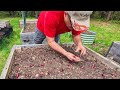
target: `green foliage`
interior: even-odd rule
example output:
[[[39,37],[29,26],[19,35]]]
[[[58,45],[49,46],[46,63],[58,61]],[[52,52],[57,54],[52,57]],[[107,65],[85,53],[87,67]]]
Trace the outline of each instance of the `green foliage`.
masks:
[[[93,11],[92,16],[92,18],[100,19],[104,19],[104,21],[107,17],[109,11]],[[119,21],[120,19],[120,11],[112,11],[112,13],[110,19],[111,20],[115,20]]]
[[[0,11],[0,17],[22,17],[22,15],[21,11]],[[107,16],[109,11],[93,11],[92,16],[92,18],[99,19],[104,19],[105,20]],[[120,21],[120,11],[112,11],[112,13],[110,19],[111,20],[115,20]],[[26,16],[27,18],[30,17],[28,18],[32,17],[37,18],[40,12],[41,11],[27,11],[27,14]]]
[[[110,19],[120,21],[120,11],[115,11],[113,14],[112,18]]]
[[[20,11],[0,11],[0,16],[1,18],[10,17],[22,17],[22,12]],[[27,12],[26,15],[27,18],[34,17],[35,18],[36,17],[37,18],[40,12],[41,11],[25,11]]]

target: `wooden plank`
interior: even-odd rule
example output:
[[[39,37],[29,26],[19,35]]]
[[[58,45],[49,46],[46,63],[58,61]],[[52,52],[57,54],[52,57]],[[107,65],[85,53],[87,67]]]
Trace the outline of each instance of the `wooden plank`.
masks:
[[[24,32],[23,28],[20,34],[20,37],[23,45],[24,44],[34,44],[34,40],[35,32],[31,32],[23,33]]]
[[[12,46],[14,47],[12,48],[9,56],[5,65],[1,74],[0,79],[6,79],[9,74],[10,70],[11,70],[12,60],[12,59],[14,55],[13,56],[16,46]]]
[[[23,28],[20,33],[20,37],[23,45],[34,44],[35,44],[34,40],[35,36],[35,32],[26,32],[25,34]],[[44,38],[43,44],[46,44],[47,40],[45,39]]]
[[[91,49],[87,47],[86,46],[87,49],[90,53],[92,55],[96,58],[98,59],[96,60],[99,60],[104,64],[108,66],[109,68],[114,69],[118,71],[120,71],[120,64],[116,62],[105,57],[96,52]]]

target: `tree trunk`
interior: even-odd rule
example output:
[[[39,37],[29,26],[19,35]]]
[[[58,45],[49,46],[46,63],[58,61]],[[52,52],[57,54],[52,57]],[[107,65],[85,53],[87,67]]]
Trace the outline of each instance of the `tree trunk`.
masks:
[[[91,18],[94,18],[94,15],[96,11],[93,11],[92,16],[91,14]]]
[[[40,11],[36,11],[36,13],[35,17],[38,18],[39,16]]]
[[[100,11],[101,17],[101,18],[105,18],[106,16],[106,11]]]
[[[107,18],[107,20],[110,20],[112,16],[112,11],[108,11]]]
[[[33,11],[33,16],[37,15],[36,14],[36,11]]]

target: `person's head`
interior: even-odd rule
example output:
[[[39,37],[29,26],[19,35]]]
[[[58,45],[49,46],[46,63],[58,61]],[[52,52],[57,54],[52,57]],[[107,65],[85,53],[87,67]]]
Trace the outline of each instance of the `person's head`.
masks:
[[[69,29],[73,29],[77,31],[81,31],[81,32],[89,29],[90,25],[90,16],[92,13],[92,11],[64,11],[64,20],[66,24]]]

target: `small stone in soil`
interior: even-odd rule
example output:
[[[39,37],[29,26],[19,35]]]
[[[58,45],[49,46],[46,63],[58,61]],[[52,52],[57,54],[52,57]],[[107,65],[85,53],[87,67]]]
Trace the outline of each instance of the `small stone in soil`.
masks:
[[[30,64],[30,67],[33,67],[34,65],[35,64]]]
[[[22,79],[26,78],[22,75],[18,77],[18,79]]]
[[[35,57],[32,57],[33,60],[35,60]]]
[[[48,72],[46,72],[45,74],[47,77],[48,73]]]
[[[64,71],[63,67],[61,70],[60,68],[60,72],[63,72]]]
[[[19,53],[21,52],[21,47],[20,47],[15,50]]]
[[[20,64],[14,64],[14,66],[18,66]]]
[[[38,78],[39,76],[39,74],[36,74],[35,77]]]
[[[19,76],[18,72],[16,75],[16,78],[20,77]]]
[[[42,72],[40,72],[40,76],[43,77],[44,75],[44,73]]]
[[[48,75],[50,75],[50,73],[52,72],[48,71]]]
[[[39,65],[43,67],[46,65],[44,64]]]

